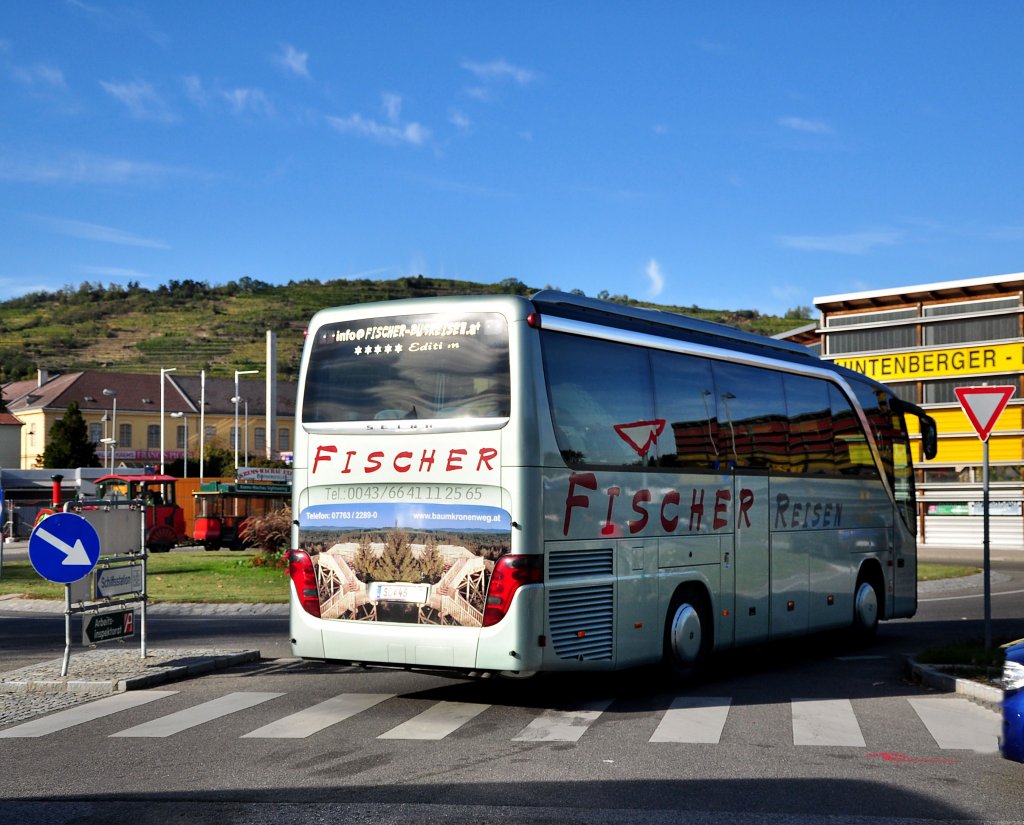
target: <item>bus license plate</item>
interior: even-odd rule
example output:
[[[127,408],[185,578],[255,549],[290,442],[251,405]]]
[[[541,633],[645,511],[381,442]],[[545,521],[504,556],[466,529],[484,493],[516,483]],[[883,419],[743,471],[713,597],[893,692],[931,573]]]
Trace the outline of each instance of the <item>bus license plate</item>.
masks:
[[[369,593],[371,601],[396,601],[420,604],[426,603],[429,593],[429,585],[425,584],[395,583],[387,582],[372,582]]]

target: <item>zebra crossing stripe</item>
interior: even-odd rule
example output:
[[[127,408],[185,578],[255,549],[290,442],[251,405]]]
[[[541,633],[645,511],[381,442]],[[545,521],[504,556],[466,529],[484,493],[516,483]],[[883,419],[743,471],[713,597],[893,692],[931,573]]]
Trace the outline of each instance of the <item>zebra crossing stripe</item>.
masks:
[[[792,715],[793,745],[865,747],[865,742],[850,700],[846,699],[793,699],[791,703]]]
[[[482,704],[442,701],[432,706],[425,711],[411,719],[380,735],[378,739],[439,740],[445,737],[490,707],[490,704]]]
[[[704,743],[717,744],[720,740],[731,706],[731,699],[727,697],[701,697],[688,696],[675,698],[670,707],[665,713],[649,741],[699,744]]]
[[[140,737],[150,737],[157,738],[170,736],[229,714],[249,708],[282,695],[276,692],[235,692],[211,701],[150,721],[111,735],[113,737],[135,738]]]
[[[962,749],[985,753],[998,752],[998,740],[1001,728],[1000,716],[966,699],[958,698],[909,698],[909,702],[940,749]]]
[[[394,694],[381,694],[352,693],[339,695],[276,721],[243,735],[243,738],[304,738],[368,709],[388,699],[393,698]]]
[[[86,704],[80,705],[0,731],[0,738],[30,738],[39,737],[145,704],[177,693],[177,691],[164,691],[149,690],[120,693],[108,696]]]
[[[550,741],[577,742],[591,725],[612,703],[612,699],[583,704],[579,709],[569,710],[547,710],[519,733],[512,741]]]

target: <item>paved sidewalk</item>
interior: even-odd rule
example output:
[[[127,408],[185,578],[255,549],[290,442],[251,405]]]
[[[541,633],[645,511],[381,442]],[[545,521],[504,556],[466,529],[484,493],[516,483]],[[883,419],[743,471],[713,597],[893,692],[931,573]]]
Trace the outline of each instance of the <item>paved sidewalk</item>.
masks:
[[[125,649],[99,649],[72,653],[67,676],[61,676],[62,657],[0,674],[0,727],[117,692],[146,688],[171,681],[185,679],[259,659],[259,650],[204,648],[157,649],[148,651],[145,660],[141,657],[139,647]]]

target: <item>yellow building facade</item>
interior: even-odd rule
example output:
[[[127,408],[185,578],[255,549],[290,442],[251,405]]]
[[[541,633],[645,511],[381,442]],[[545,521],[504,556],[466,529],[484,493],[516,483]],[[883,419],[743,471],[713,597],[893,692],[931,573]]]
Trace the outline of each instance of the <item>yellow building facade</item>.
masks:
[[[1013,396],[1000,416],[989,439],[990,527],[992,545],[1024,550],[1024,533],[1022,464],[1024,460],[1024,401],[1021,396],[1021,380],[1024,375],[1024,273],[819,297],[814,299],[821,316],[816,330],[822,357],[886,383],[902,398],[922,406],[938,422],[939,447],[936,459],[924,461],[917,441],[918,490],[920,503],[919,536],[927,544],[981,547],[983,523],[982,494],[982,443],[954,393],[957,386],[1013,386]]]

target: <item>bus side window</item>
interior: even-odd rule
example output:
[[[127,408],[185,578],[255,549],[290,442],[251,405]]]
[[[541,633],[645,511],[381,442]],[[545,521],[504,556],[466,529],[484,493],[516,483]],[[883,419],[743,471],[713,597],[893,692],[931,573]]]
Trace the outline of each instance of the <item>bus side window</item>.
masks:
[[[658,440],[658,462],[660,466],[710,468],[720,468],[718,409],[710,363],[706,360],[687,355],[656,351],[651,353],[652,368],[655,379],[656,418],[666,421],[671,433],[665,433]]]
[[[840,475],[851,476],[878,477],[877,471],[865,433],[855,412],[850,403],[838,388],[830,384],[830,394],[832,410],[836,467]]]
[[[544,333],[542,337],[545,372],[548,378],[551,409],[561,452],[567,463],[634,467],[644,465],[649,457],[647,452],[641,454],[615,427],[653,420],[654,412],[649,359],[646,350],[617,343],[555,333]]]
[[[724,362],[715,362],[713,369],[719,401],[720,426],[722,451],[726,456],[734,460],[737,467],[786,470],[789,464],[787,442],[787,421],[781,373],[749,366]]]
[[[835,472],[835,461],[833,445],[833,432],[828,383],[818,379],[786,373],[783,379],[788,417],[789,429],[790,463],[790,472],[831,475]]]

